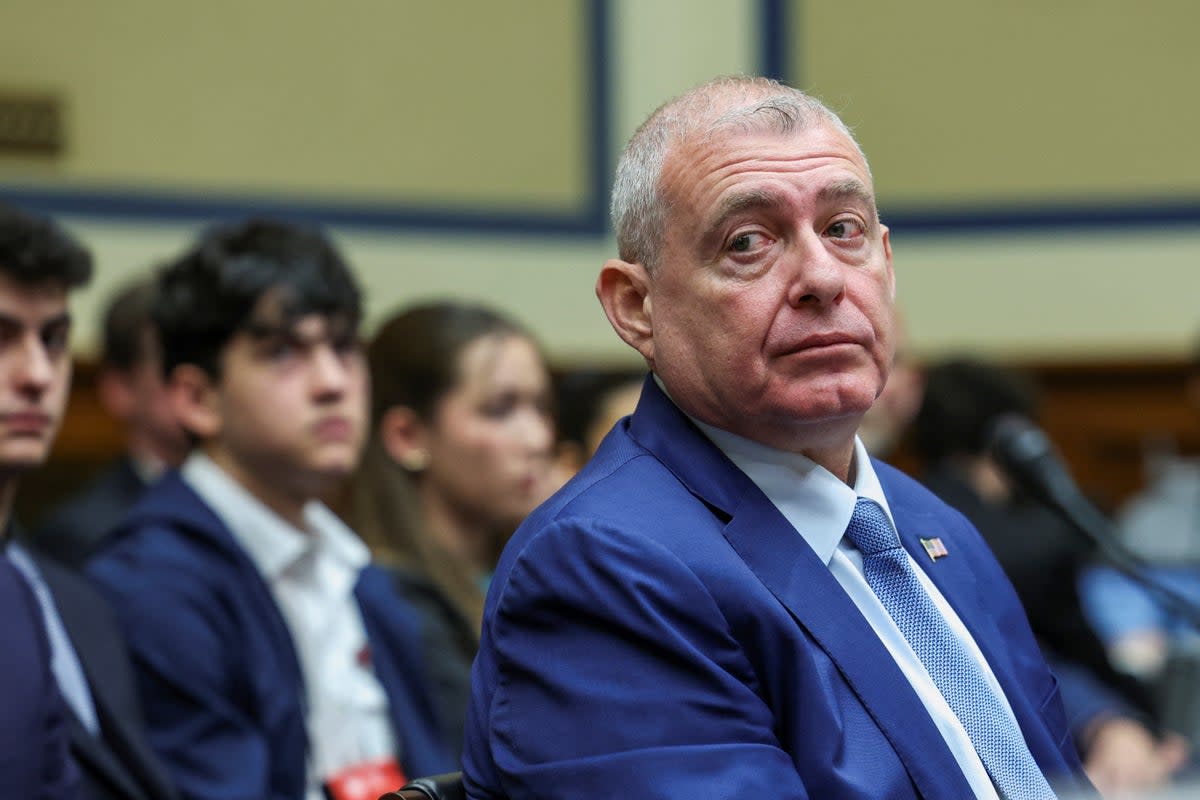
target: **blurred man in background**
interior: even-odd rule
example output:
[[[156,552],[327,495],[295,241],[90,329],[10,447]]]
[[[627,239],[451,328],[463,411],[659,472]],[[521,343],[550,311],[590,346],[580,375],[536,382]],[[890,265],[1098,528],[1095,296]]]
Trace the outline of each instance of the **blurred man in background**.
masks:
[[[127,450],[78,494],[61,503],[39,527],[34,537],[44,552],[71,566],[82,566],[139,496],[170,467],[181,464],[189,447],[185,432],[175,418],[166,395],[159,344],[150,314],[154,299],[156,276],[148,275],[129,284],[113,296],[104,312],[102,353],[97,378],[97,394],[103,409],[123,427]]]
[[[69,290],[85,284],[91,276],[91,256],[54,224],[3,207],[0,211],[0,523],[3,527],[7,562],[19,570],[36,600],[35,619],[48,646],[54,682],[65,703],[14,674],[14,664],[28,663],[29,649],[10,645],[0,649],[4,700],[0,707],[0,796],[15,798],[60,797],[61,788],[34,791],[30,784],[14,783],[7,771],[20,764],[39,769],[44,779],[57,787],[76,769],[82,777],[83,800],[156,800],[174,798],[173,790],[145,742],[131,672],[118,630],[104,601],[85,580],[41,554],[22,535],[10,515],[19,476],[45,462],[68,400],[71,373]],[[72,764],[59,763],[59,755],[32,755],[60,745],[58,735],[13,718],[19,710],[44,701],[53,703],[55,713],[63,713]],[[5,603],[5,634],[18,618],[20,605]]]

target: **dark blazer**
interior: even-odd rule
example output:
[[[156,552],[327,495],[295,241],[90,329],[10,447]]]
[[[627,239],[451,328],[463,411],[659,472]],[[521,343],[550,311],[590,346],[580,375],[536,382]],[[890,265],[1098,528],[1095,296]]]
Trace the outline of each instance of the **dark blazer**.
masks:
[[[120,631],[111,610],[102,595],[81,576],[34,551],[33,558],[48,588],[85,674],[101,728],[100,736],[92,735],[69,709],[67,713],[71,750],[81,774],[86,800],[169,800],[176,797],[168,776],[146,741],[142,712],[135,690],[132,671]]]
[[[87,569],[109,595],[129,643],[152,745],[165,762],[182,797],[196,800],[301,800],[305,790],[307,743],[304,712],[305,687],[289,630],[265,580],[222,522],[174,471],[150,488],[118,528],[110,544],[93,558]],[[420,649],[420,621],[396,592],[392,575],[370,566],[361,573],[355,592],[369,639],[374,670],[387,695],[401,763],[407,775],[416,776],[451,771],[457,765],[443,748]]]
[[[43,553],[70,567],[81,568],[88,558],[103,545],[104,540],[147,487],[128,456],[123,456],[102,472],[81,491],[66,500],[48,515],[34,532],[33,539]]]
[[[470,693],[470,679],[471,665],[478,648],[478,639],[469,620],[465,618],[436,585],[425,576],[405,568],[393,567],[392,572],[397,592],[418,615],[421,622],[421,651],[425,657],[434,706],[442,728],[442,739],[457,762],[461,757],[466,716]]]
[[[50,668],[49,646],[43,627],[40,607],[21,574],[0,554],[0,797],[27,800],[75,800],[80,797],[79,777],[70,757],[66,724],[66,710]]]
[[[961,800],[973,794],[924,706],[880,640],[831,572],[762,492],[648,380],[635,414],[617,425],[588,466],[521,526],[502,557],[488,596],[480,653],[474,667],[464,762],[466,789],[470,798],[584,798],[613,793],[639,798],[732,797]],[[966,520],[907,477],[880,463],[874,463],[903,543],[959,615],[995,672],[1036,761],[1055,785],[1087,788],[1066,726],[1059,691],[1034,642],[1018,600],[988,548]],[[918,538],[937,536],[950,554],[932,562]]]

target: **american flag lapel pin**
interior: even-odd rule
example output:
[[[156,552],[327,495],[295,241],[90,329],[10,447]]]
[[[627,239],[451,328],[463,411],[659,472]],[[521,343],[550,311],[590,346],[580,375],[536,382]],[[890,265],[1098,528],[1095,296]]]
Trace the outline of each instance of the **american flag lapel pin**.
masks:
[[[921,538],[920,541],[924,549],[931,559],[935,561],[941,557],[948,556],[949,552],[939,537],[932,538]]]

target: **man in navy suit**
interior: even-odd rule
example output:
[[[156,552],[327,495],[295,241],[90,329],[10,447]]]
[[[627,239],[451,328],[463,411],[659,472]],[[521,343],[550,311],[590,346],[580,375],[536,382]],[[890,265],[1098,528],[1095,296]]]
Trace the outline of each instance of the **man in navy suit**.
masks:
[[[582,472],[529,518],[508,545],[491,585],[474,681],[463,769],[469,798],[696,797],[871,798],[1053,797],[1054,787],[1088,790],[1065,723],[1060,697],[1010,585],[974,527],[914,482],[869,457],[854,432],[886,381],[894,350],[894,281],[888,228],[880,224],[867,160],[840,119],[813,98],[765,79],[731,78],[709,83],[663,106],[636,132],[621,158],[614,187],[613,214],[620,255],[601,269],[596,290],[611,324],[651,369],[635,414],[617,425]]]
[[[51,561],[17,532],[17,526],[9,517],[17,477],[45,461],[63,415],[70,384],[68,289],[80,286],[90,278],[91,256],[56,225],[10,209],[0,209],[0,354],[0,472],[6,480],[0,517],[6,561],[21,573],[36,603],[36,617],[50,651],[54,682],[66,702],[63,717],[74,764],[80,774],[84,800],[168,800],[175,795],[143,737],[141,713],[133,687],[131,671],[120,635],[107,604],[83,577]],[[21,792],[0,795],[24,798]]]
[[[71,373],[69,291],[88,282],[92,268],[90,255],[54,224],[0,204],[0,548],[7,552],[13,505],[20,477],[45,461],[66,405]],[[58,687],[58,650],[44,625],[39,601],[5,554],[0,563],[0,796],[16,798],[79,798],[79,775],[69,755],[68,714]]]
[[[0,789],[0,796],[44,800],[74,800],[80,797],[79,775],[70,758],[64,706],[51,671],[49,646],[40,622],[38,605],[20,574],[4,559],[0,558],[0,679]]]

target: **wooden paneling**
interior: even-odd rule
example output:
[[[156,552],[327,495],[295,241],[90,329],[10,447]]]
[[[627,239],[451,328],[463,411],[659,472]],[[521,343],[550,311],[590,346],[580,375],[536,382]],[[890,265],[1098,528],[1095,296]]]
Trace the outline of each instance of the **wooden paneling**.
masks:
[[[1184,361],[1175,362],[1026,365],[1043,390],[1042,423],[1073,471],[1079,484],[1105,506],[1116,506],[1144,484],[1146,458],[1152,451],[1173,448],[1185,453],[1200,453],[1200,411],[1187,403],[1186,386],[1191,366]]]

